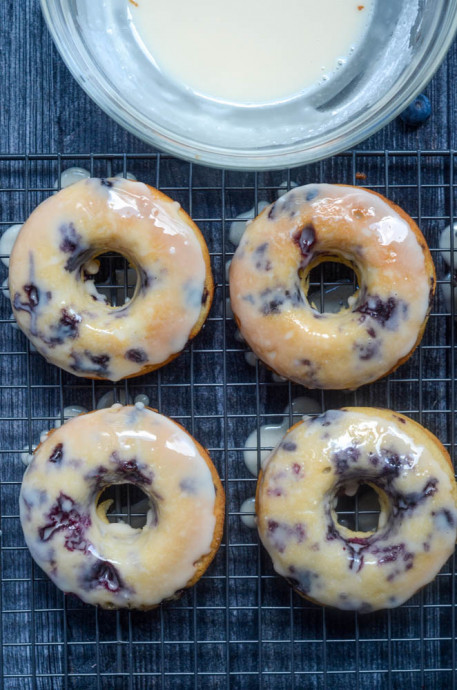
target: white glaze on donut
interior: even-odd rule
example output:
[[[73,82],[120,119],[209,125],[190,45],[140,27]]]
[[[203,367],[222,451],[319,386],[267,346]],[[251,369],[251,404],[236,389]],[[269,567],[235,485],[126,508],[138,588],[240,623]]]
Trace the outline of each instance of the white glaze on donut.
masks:
[[[437,439],[415,422],[391,411],[368,408],[348,408],[343,410],[329,411],[315,418],[306,418],[290,430],[272,454],[258,483],[257,502],[257,521],[262,542],[272,558],[276,571],[288,579],[297,591],[322,604],[350,610],[368,611],[397,606],[409,598],[421,587],[431,581],[454,550],[457,525],[457,489],[448,456]],[[357,483],[370,485],[378,494],[381,510],[377,532],[354,532],[338,523],[335,508],[337,492],[346,485],[353,487]]]
[[[85,602],[110,607],[150,608],[184,588],[194,575],[199,559],[210,552],[215,526],[215,487],[210,469],[190,435],[171,420],[139,404],[125,407],[118,405],[73,419],[51,434],[39,448],[25,474],[20,495],[20,515],[26,541],[34,559],[60,589],[77,595]],[[121,523],[109,523],[106,518],[107,501],[96,508],[96,499],[107,485],[132,483],[146,492],[151,504],[146,525],[140,530]]]
[[[322,184],[293,189],[260,214],[246,229],[230,266],[230,294],[232,308],[241,331],[247,342],[260,359],[279,374],[308,387],[336,389],[353,388],[374,381],[392,369],[411,352],[420,337],[433,295],[435,280],[432,261],[424,240],[414,223],[380,196],[360,188]],[[307,296],[307,277],[312,266],[333,259],[349,264],[358,274],[360,289],[349,301],[349,307],[336,314],[320,313],[310,305]]]
[[[11,256],[9,284],[14,314],[20,327],[46,359],[76,375],[118,380],[158,366],[183,349],[199,317],[208,294],[205,284],[207,277],[204,253],[197,235],[198,230],[175,202],[142,183],[114,178],[108,180],[88,179],[72,185],[44,202],[32,214],[21,230]],[[95,289],[92,274],[84,271],[84,266],[103,251],[115,251],[127,257],[138,271],[138,285],[133,299],[121,307],[112,309]]]

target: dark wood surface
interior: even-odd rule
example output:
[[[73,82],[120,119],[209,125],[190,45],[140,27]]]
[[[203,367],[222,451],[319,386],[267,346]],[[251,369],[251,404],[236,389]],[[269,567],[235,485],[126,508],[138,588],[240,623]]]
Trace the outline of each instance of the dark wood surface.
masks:
[[[157,159],[150,148],[112,122],[80,89],[57,54],[41,17],[38,0],[1,1],[0,5],[0,153],[54,154],[46,160],[8,162],[0,155],[0,230],[25,219],[34,206],[48,196],[60,170],[73,162],[60,163],[57,154],[87,154],[76,162],[101,176],[122,170],[124,165],[141,179],[156,184],[180,201],[201,226],[210,248],[217,287],[215,302],[205,330],[180,358],[160,372],[116,386],[101,382],[94,384],[62,373],[29,349],[26,339],[11,326],[9,303],[0,296],[0,492],[2,525],[2,587],[1,660],[6,690],[198,688],[288,690],[292,688],[437,690],[455,687],[455,564],[453,558],[433,583],[398,610],[362,616],[325,610],[297,598],[275,574],[253,531],[243,526],[238,515],[241,502],[255,492],[255,479],[246,471],[241,452],[247,435],[256,425],[278,420],[291,397],[305,394],[301,387],[273,382],[270,372],[246,365],[243,345],[234,339],[235,323],[225,316],[226,285],[223,266],[234,250],[227,237],[230,220],[260,199],[272,200],[286,173],[224,173],[164,157]],[[37,441],[42,430],[51,427],[63,405],[80,404],[92,409],[106,391],[149,394],[152,405],[182,422],[210,451],[227,489],[228,515],[225,542],[206,577],[179,601],[148,614],[100,612],[60,593],[33,564],[25,547],[18,518],[17,498],[24,467],[19,457],[24,446]],[[358,147],[356,156],[342,156],[289,173],[298,184],[314,180],[354,183],[356,171],[365,174],[363,184],[388,194],[420,222],[434,255],[440,281],[447,271],[437,249],[439,236],[455,209],[455,164],[449,149],[455,148],[457,44],[427,88],[434,110],[427,124],[412,130],[397,120]],[[410,414],[428,426],[452,451],[455,434],[454,326],[439,289],[422,347],[396,374],[356,393],[309,393],[326,409],[350,403],[388,406]],[[438,151],[423,157],[416,150]],[[132,154],[152,154],[146,161]]]

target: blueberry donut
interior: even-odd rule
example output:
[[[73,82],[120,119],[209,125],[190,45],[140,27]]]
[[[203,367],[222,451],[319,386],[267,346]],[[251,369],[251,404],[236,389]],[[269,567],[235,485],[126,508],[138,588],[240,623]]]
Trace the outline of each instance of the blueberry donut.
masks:
[[[9,287],[14,315],[19,326],[40,353],[49,361],[77,376],[114,380],[140,375],[164,365],[177,356],[189,340],[197,334],[206,319],[213,297],[213,284],[208,251],[203,237],[197,227],[179,205],[155,189],[139,182],[114,178],[110,179],[85,179],[61,191],[38,206],[23,226],[14,245],[10,260]],[[124,255],[137,271],[137,286],[131,301],[118,308],[107,305],[105,296],[96,291],[90,266],[94,265],[94,258],[108,250]]]
[[[201,577],[214,557],[222,537],[225,498],[219,477],[206,451],[177,423],[138,403],[134,406],[117,405],[72,419],[50,434],[37,449],[25,474],[20,494],[20,518],[26,542],[34,559],[60,589],[76,595],[85,602],[107,608],[124,608],[149,609],[189,588]],[[150,501],[146,525],[138,530],[125,523],[109,523],[105,513],[112,501],[98,502],[105,488],[115,484],[132,484],[140,488]]]
[[[342,609],[366,612],[398,606],[433,579],[454,550],[457,530],[457,490],[450,457],[438,439],[416,422],[393,411],[370,408],[346,408],[338,411],[329,411],[315,418],[307,417],[291,428],[271,454],[258,480],[256,502],[257,523],[261,540],[272,559],[275,570],[287,579],[299,594],[317,603]],[[361,484],[371,486],[378,496],[380,511],[377,529],[371,532],[353,531],[338,523],[335,507],[338,493],[345,489],[352,495]]]
[[[259,358],[278,374],[309,388],[334,389],[353,389],[374,381],[392,371],[408,358],[421,339],[435,290],[435,272],[432,258],[419,228],[402,210],[376,193],[356,187],[324,184],[314,184],[293,189],[264,210],[247,228],[230,266],[230,288],[231,306],[242,335]],[[359,288],[349,301],[349,306],[336,314],[318,312],[307,300],[310,270],[326,260],[342,263],[353,269],[358,279]]]

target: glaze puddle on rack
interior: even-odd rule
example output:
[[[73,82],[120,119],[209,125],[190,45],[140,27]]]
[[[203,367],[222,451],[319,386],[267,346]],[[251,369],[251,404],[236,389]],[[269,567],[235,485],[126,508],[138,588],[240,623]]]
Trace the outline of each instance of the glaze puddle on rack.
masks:
[[[236,325],[226,310],[227,286],[225,267],[236,249],[229,239],[229,227],[239,214],[276,199],[283,182],[302,184],[321,180],[357,184],[356,174],[363,170],[362,184],[386,195],[419,221],[433,253],[440,285],[450,285],[439,247],[440,232],[454,221],[456,160],[450,151],[379,152],[348,154],[292,172],[251,174],[209,170],[161,155],[21,155],[0,157],[0,234],[14,224],[22,224],[31,210],[54,191],[54,183],[65,169],[78,166],[102,177],[122,170],[156,186],[180,202],[206,234],[217,286],[215,302],[204,330],[175,362],[150,375],[113,384],[78,379],[47,364],[40,355],[31,351],[24,336],[12,327],[8,299],[0,298],[1,383],[1,424],[2,634],[4,689],[49,690],[54,689],[123,690],[210,688],[216,690],[287,690],[294,688],[341,690],[384,688],[406,690],[452,688],[455,680],[454,560],[447,564],[436,581],[399,609],[366,616],[336,613],[300,599],[275,575],[254,530],[241,521],[250,518],[257,480],[244,463],[245,440],[255,430],[251,449],[257,471],[260,454],[275,444],[262,438],[262,426],[281,426],[286,408],[296,397],[312,398],[317,412],[346,405],[377,405],[402,411],[430,428],[452,452],[455,440],[455,357],[454,304],[447,309],[439,288],[422,344],[410,361],[388,378],[354,393],[310,391],[277,379],[257,360],[252,367],[246,361],[247,346],[236,337]],[[98,405],[133,399],[146,395],[151,406],[181,422],[209,451],[227,491],[227,521],[223,545],[211,567],[192,592],[154,612],[99,612],[72,597],[61,595],[31,561],[20,531],[17,501],[24,465],[21,458],[71,405],[94,410]],[[342,505],[348,516],[355,509],[361,518],[368,509],[360,498],[361,506]],[[126,496],[120,495],[113,509],[125,516]],[[321,294],[320,274],[309,290]],[[302,413],[289,415],[288,425],[299,420]],[[110,279],[115,290],[116,268],[113,263]],[[1,264],[0,280],[7,278],[7,267]]]

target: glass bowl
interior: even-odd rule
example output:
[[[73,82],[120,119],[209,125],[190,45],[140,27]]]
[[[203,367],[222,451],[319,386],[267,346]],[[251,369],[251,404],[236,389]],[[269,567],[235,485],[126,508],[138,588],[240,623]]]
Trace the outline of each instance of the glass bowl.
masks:
[[[169,79],[157,68],[136,34],[129,17],[131,5],[128,0],[41,0],[43,13],[56,45],[71,72],[85,91],[104,111],[132,133],[155,147],[194,162],[233,169],[269,169],[291,167],[317,161],[352,147],[372,134],[398,115],[430,79],[445,56],[457,29],[457,0],[376,0],[372,21],[363,41],[338,76],[293,98],[263,105],[233,105],[205,97]]]

